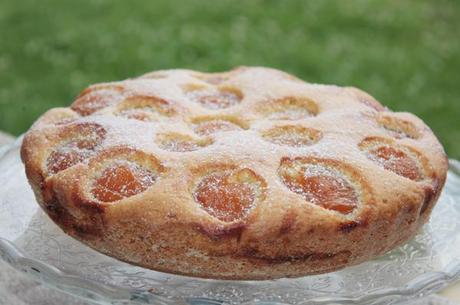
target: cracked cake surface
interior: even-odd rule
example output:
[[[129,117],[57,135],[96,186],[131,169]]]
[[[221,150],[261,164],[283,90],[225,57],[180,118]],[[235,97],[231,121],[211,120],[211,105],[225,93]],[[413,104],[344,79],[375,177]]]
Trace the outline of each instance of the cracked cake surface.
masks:
[[[445,183],[448,164],[442,146],[427,125],[413,114],[391,111],[361,89],[308,83],[279,70],[260,67],[239,67],[227,72],[207,73],[182,69],[156,71],[126,80],[92,85],[85,89],[68,108],[54,108],[42,115],[25,135],[21,150],[27,176],[39,204],[55,223],[68,234],[99,251],[124,261],[163,272],[218,279],[266,279],[301,276],[332,271],[371,259],[409,240],[428,219]]]

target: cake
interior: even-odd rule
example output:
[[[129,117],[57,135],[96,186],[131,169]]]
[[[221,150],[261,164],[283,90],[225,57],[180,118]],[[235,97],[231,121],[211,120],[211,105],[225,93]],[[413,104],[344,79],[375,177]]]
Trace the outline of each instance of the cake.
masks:
[[[370,95],[357,88],[307,83],[291,75],[274,69],[258,67],[240,67],[227,72],[205,73],[182,69],[157,71],[127,80],[92,85],[83,91],[68,108],[54,108],[42,115],[24,136],[21,155],[29,182],[41,207],[64,232],[98,251],[121,260],[158,271],[205,278],[255,280],[302,276],[333,271],[374,258],[411,239],[428,219],[445,183],[448,164],[443,148],[429,127],[413,114],[390,111]]]

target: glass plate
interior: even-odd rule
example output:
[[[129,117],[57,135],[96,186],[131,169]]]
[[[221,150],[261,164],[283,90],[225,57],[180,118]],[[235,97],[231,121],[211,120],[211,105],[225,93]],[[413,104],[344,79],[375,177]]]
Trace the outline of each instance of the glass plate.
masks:
[[[157,272],[127,264],[94,251],[63,233],[42,211],[37,204],[24,174],[24,169],[19,156],[20,139],[0,152],[0,256],[16,269],[23,271],[58,289],[100,304],[121,304],[129,302],[136,304],[261,304],[388,304],[401,302],[407,299],[435,292],[460,277],[460,163],[452,159],[446,187],[432,215],[431,220],[413,240],[381,257],[359,265],[331,273],[294,279],[283,279],[268,281],[223,281],[200,279]]]

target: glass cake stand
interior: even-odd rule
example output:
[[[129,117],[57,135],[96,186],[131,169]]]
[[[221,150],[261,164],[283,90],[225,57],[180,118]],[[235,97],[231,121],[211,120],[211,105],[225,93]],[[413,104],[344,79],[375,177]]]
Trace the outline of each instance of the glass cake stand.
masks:
[[[264,281],[224,281],[200,279],[157,272],[128,264],[96,252],[63,233],[40,209],[28,184],[19,155],[20,138],[15,143],[0,150],[0,257],[16,269],[20,270],[50,286],[79,297],[100,304],[186,304],[190,305],[207,304],[255,304],[259,305],[306,304],[392,304],[435,292],[452,282],[460,278],[460,162],[451,159],[447,183],[440,200],[434,210],[430,221],[413,240],[383,256],[362,264],[335,272],[301,278]]]

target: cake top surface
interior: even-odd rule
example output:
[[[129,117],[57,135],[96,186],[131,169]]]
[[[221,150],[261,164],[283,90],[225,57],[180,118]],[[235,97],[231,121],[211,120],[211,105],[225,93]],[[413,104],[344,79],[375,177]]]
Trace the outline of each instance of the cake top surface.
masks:
[[[280,201],[292,206],[301,203],[317,215],[341,220],[355,219],[366,210],[374,208],[375,198],[387,198],[392,191],[404,189],[420,193],[445,174],[445,156],[439,143],[428,127],[417,117],[409,113],[395,113],[386,108],[368,94],[356,88],[307,83],[279,70],[257,67],[240,67],[228,72],[205,73],[182,69],[157,71],[127,80],[93,85],[84,90],[69,108],[56,108],[49,111],[38,120],[29,132],[36,138],[37,164],[43,176],[48,178],[85,168],[85,179],[82,192],[84,197],[100,206],[114,206],[154,189],[169,193],[176,210],[186,210],[191,214],[198,214],[213,222],[224,224],[239,222],[256,214],[260,217],[269,206],[274,212]]]

